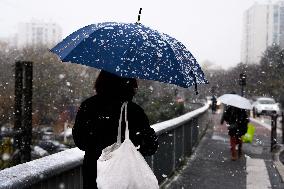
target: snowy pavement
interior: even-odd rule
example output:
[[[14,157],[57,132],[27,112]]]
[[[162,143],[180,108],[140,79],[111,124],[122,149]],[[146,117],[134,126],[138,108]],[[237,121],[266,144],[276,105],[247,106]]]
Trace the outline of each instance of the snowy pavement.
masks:
[[[281,180],[281,178],[275,167],[270,150],[270,130],[255,122],[256,130],[254,141],[250,144],[244,144],[243,151],[245,155],[236,161],[231,161],[230,156],[230,151],[229,138],[227,134],[227,129],[225,125],[220,125],[220,114],[215,114],[211,116],[214,123],[214,126],[208,130],[196,150],[182,170],[177,173],[163,188],[170,189],[188,189],[192,188],[197,189],[228,189],[226,188],[235,189],[254,189],[252,188],[263,189],[269,188],[278,189],[284,189],[284,184]]]

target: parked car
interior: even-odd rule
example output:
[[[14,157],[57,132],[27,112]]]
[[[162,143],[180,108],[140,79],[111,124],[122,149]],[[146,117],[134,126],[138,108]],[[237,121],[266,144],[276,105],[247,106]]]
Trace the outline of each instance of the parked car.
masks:
[[[0,138],[3,137],[13,137],[14,133],[13,130],[13,126],[11,124],[7,123],[8,124],[5,124],[1,126],[0,127]]]
[[[54,135],[53,128],[49,126],[48,126],[41,128],[40,131],[42,139],[43,140],[52,140],[54,139]]]
[[[66,145],[62,144],[57,141],[53,140],[41,140],[43,141],[39,141],[37,145],[48,152],[49,153],[51,154],[66,150],[67,149],[69,149]]]
[[[273,113],[280,114],[280,111],[279,104],[275,102],[276,101],[272,98],[264,97],[260,97],[262,98],[257,98],[255,102],[253,104],[253,111],[255,111],[255,114],[258,116],[262,114],[263,115],[271,115]]]
[[[51,127],[44,127],[40,129],[40,133],[41,132],[46,135],[52,135],[53,133],[53,128]]]
[[[32,146],[32,148],[31,155],[32,159],[36,159],[49,155],[49,153],[45,150],[42,148],[38,146]]]

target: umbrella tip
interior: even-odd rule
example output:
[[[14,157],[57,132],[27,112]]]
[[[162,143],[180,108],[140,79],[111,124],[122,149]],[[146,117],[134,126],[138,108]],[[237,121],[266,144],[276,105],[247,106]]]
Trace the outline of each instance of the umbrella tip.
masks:
[[[136,23],[139,24],[140,24],[140,18],[141,16],[142,8],[139,9],[138,19]]]

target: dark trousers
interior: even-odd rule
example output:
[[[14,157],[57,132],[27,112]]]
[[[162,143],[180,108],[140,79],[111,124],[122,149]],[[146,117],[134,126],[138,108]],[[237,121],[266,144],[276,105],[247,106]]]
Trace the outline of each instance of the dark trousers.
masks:
[[[240,155],[242,148],[242,142],[241,137],[235,136],[230,136],[230,140],[231,148],[232,157],[236,157],[237,155],[236,146],[238,145],[238,153],[239,153],[238,155]]]
[[[96,181],[97,175],[97,167],[95,163],[95,166],[92,162],[92,164],[83,163],[83,189],[97,189],[97,185]],[[96,164],[96,159],[95,162]]]

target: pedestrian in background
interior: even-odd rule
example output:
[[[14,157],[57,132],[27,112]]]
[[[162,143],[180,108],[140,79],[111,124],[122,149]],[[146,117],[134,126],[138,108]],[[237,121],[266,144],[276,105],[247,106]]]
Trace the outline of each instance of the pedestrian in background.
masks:
[[[105,71],[101,71],[95,83],[95,89],[97,94],[85,100],[81,105],[77,113],[74,127],[72,132],[74,141],[77,147],[86,152],[85,153],[83,164],[83,185],[84,189],[93,189],[97,188],[96,182],[97,168],[97,160],[100,156],[103,149],[111,145],[117,141],[119,117],[120,115],[120,108],[124,102],[128,102],[128,120],[131,140],[138,149],[143,156],[148,156],[152,155],[156,152],[158,145],[156,134],[149,124],[149,120],[141,107],[132,101],[138,87],[136,79],[120,77]],[[125,122],[122,125],[122,134],[125,129]]]
[[[237,158],[242,156],[242,143],[241,136],[243,136],[247,131],[247,125],[249,121],[248,114],[246,110],[245,109],[241,109],[233,106],[227,106],[224,108],[224,112],[221,119],[221,124],[225,123],[223,122],[225,121],[228,126],[228,133],[230,137],[231,153],[231,158],[234,162]],[[236,149],[236,148],[238,145],[238,153]]]
[[[217,100],[215,96],[216,95],[212,95],[211,101],[212,101],[211,107],[213,115],[214,113],[215,115],[215,113],[217,109]]]

